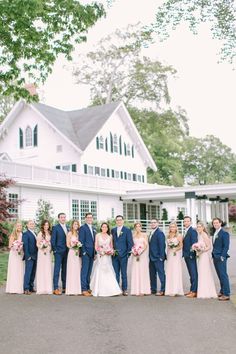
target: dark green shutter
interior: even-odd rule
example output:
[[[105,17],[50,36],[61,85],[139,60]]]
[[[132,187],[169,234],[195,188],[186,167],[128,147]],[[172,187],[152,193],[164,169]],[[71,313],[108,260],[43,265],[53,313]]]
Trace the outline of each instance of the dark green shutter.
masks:
[[[133,144],[131,150],[132,158],[134,158],[134,148]]]
[[[87,164],[84,164],[84,174],[85,174],[89,173],[87,171]]]
[[[19,128],[19,141],[20,149],[23,149],[23,132],[21,128]]]
[[[72,164],[71,166],[72,170],[72,172],[77,172],[77,165],[76,164]]]
[[[122,139],[120,135],[119,140],[119,150],[121,156],[122,154]]]
[[[37,124],[34,128],[33,133],[33,143],[34,147],[37,147],[38,145],[38,126]]]
[[[111,133],[110,134],[110,149],[113,154],[113,137]]]
[[[127,154],[126,143],[124,143],[124,153],[126,157]]]
[[[114,171],[112,168],[111,173],[112,178],[116,177],[115,176]]]
[[[105,150],[108,151],[108,142],[106,137],[105,142]]]
[[[110,171],[111,170],[107,169],[107,177],[110,177]]]
[[[99,149],[99,139],[100,138],[96,137],[96,148]]]

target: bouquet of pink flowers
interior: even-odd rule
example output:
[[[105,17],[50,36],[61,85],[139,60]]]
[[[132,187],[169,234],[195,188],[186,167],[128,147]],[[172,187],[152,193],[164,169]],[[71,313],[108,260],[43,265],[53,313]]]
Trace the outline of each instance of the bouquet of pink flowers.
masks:
[[[191,251],[195,251],[197,256],[198,258],[199,256],[206,248],[206,246],[204,242],[203,241],[199,241],[199,242],[193,244],[191,248]]]
[[[172,238],[168,238],[167,240],[167,244],[169,248],[174,250],[173,255],[176,256],[176,253],[175,248],[177,248],[178,247],[180,243],[178,239],[176,238],[178,237],[174,237]]]
[[[97,252],[100,256],[107,255],[113,255],[114,253],[114,249],[109,245],[105,246],[104,244],[104,246],[100,246],[97,248]]]
[[[71,242],[71,248],[75,251],[75,255],[78,256],[79,254],[79,250],[82,246],[82,244],[79,240],[75,239],[72,239]]]
[[[40,242],[39,246],[41,250],[45,251],[44,252],[44,255],[46,255],[47,251],[46,253],[46,249],[50,246],[50,241],[46,240],[48,239],[43,238]]]
[[[141,245],[134,245],[131,250],[131,252],[136,259],[136,261],[139,261],[139,256],[143,253],[144,249]]]
[[[13,241],[11,248],[15,251],[19,253],[17,254],[20,255],[22,254],[23,246],[23,242],[19,241],[20,240],[17,240]]]

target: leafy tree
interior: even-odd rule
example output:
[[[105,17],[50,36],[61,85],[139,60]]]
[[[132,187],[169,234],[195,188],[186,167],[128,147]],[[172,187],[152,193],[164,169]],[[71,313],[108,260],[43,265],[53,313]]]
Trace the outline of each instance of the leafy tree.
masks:
[[[221,57],[224,59],[228,58],[228,60],[232,62],[235,58],[236,54],[236,34],[235,30],[236,16],[236,8],[234,0],[167,0],[157,9],[156,21],[152,28],[158,33],[159,37],[163,39],[168,37],[171,30],[175,30],[178,25],[183,22],[187,23],[191,31],[196,34],[200,24],[205,22],[209,23],[211,32],[213,38],[218,39],[222,41]]]
[[[52,70],[52,67],[56,59],[59,54],[64,54],[67,59],[71,59],[71,54],[75,43],[79,43],[85,41],[88,28],[94,25],[98,19],[104,15],[104,7],[100,4],[95,2],[90,5],[82,5],[78,0],[10,0],[12,1],[2,0],[0,3],[0,44],[1,46],[0,65],[2,69],[0,73],[0,94],[11,95],[17,100],[21,97],[32,99],[28,92],[24,87],[25,79],[34,78],[30,81],[44,81]],[[37,100],[37,96],[32,97]]]
[[[48,201],[42,200],[44,199],[39,199],[37,203],[38,207],[36,211],[36,226],[39,231],[40,227],[40,226],[43,220],[48,220],[52,226],[53,222],[53,215],[54,213],[52,204]]]
[[[187,179],[189,183],[196,184],[204,184],[225,182],[230,175],[231,175],[233,166],[235,165],[236,157],[232,152],[230,148],[222,143],[219,138],[212,135],[208,135],[204,138],[199,139],[194,137],[190,137],[186,139],[185,146],[185,150],[183,156],[183,162],[184,174]]]
[[[141,51],[144,46],[150,44],[152,40],[151,32],[143,29],[140,25],[129,25],[125,31],[117,29],[114,33],[103,38],[99,41],[95,49],[84,55],[79,55],[79,61],[74,67],[73,71],[77,84],[90,85],[91,99],[92,104],[102,104],[122,100],[127,106],[139,102],[150,106],[150,103],[156,107],[160,107],[161,101],[168,103],[170,99],[167,84],[168,75],[176,73],[173,67],[162,65],[159,61],[148,58],[141,55]]]
[[[229,220],[232,221],[236,221],[236,205],[234,204],[230,204],[229,207]]]
[[[13,106],[15,102],[13,98],[14,97],[8,96],[4,96],[0,94],[0,125],[1,123],[10,111]]]
[[[7,235],[7,229],[4,225],[7,220],[12,218],[15,217],[11,210],[16,208],[20,202],[21,201],[9,201],[7,195],[7,189],[15,184],[15,181],[6,177],[2,175],[0,175],[0,245],[2,244]]]

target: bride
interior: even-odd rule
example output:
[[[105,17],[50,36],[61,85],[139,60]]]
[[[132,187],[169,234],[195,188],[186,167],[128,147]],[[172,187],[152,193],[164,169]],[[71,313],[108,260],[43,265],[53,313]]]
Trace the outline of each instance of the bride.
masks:
[[[101,224],[100,233],[96,234],[95,245],[95,249],[97,253],[97,257],[94,263],[90,286],[93,296],[113,296],[121,294],[121,290],[117,282],[115,274],[113,267],[111,258],[114,251],[112,241],[112,237],[110,233],[109,225],[105,222]]]

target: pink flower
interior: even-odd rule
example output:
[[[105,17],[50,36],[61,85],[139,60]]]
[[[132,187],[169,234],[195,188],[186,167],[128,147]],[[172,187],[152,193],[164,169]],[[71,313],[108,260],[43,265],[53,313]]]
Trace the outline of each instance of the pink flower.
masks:
[[[20,240],[17,240],[13,241],[11,248],[15,251],[19,253],[18,254],[19,256],[22,252],[23,246],[23,242],[19,241]]]

